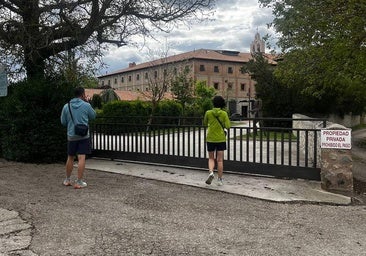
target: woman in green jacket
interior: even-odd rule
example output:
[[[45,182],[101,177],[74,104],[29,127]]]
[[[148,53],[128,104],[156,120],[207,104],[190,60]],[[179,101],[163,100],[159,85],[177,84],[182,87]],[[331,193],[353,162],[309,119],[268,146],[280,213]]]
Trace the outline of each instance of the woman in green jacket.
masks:
[[[205,126],[208,126],[207,136],[206,137],[207,149],[209,156],[208,165],[209,171],[209,175],[206,181],[206,184],[211,184],[214,177],[213,171],[215,166],[215,160],[217,161],[218,185],[223,185],[222,181],[223,171],[223,162],[224,150],[226,150],[226,132],[225,130],[230,128],[230,121],[227,112],[223,109],[226,104],[224,98],[221,96],[215,96],[213,99],[213,109],[206,111],[203,122]]]

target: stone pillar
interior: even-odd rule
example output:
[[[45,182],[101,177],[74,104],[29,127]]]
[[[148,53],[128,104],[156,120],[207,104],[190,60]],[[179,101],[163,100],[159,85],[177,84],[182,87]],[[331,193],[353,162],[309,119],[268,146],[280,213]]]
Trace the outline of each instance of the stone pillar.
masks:
[[[353,192],[353,177],[352,168],[353,164],[352,155],[351,149],[325,148],[321,148],[321,185],[322,189],[329,191],[338,192]],[[324,129],[328,130],[349,130],[345,127],[340,125],[333,125]]]

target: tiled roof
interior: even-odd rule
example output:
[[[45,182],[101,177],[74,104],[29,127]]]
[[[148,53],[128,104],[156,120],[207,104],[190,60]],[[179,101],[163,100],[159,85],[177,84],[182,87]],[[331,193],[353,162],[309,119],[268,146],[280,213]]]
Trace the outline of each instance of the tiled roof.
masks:
[[[137,100],[148,101],[152,99],[148,97],[145,95],[148,95],[150,93],[145,91],[144,94],[142,92],[136,91],[130,91],[114,90],[117,95],[119,96],[120,100],[130,101]],[[87,97],[91,99],[95,93],[96,94],[100,95],[104,90],[102,89],[85,89],[85,93]],[[171,99],[173,98],[171,94],[167,92],[164,98],[167,99]]]
[[[237,51],[215,50],[204,49],[196,50],[184,53],[171,56],[165,58],[139,64],[131,65],[127,68],[121,69],[98,77],[101,77],[99,78],[111,76],[121,73],[125,73],[125,72],[138,70],[156,66],[163,64],[182,61],[187,60],[195,59],[208,60],[215,60],[231,62],[245,63],[249,61],[252,57],[251,53],[242,53]],[[270,58],[269,61],[273,61]]]

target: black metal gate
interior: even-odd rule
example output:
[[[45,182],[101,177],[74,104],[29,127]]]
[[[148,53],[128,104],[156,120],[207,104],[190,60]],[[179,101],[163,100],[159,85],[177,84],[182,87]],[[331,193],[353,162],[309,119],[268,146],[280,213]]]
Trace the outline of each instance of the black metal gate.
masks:
[[[284,178],[299,178],[313,180],[320,180],[320,176],[318,138],[319,129],[300,129],[262,125],[270,121],[280,122],[280,119],[267,119],[260,122],[256,119],[246,119],[230,129],[228,133],[228,144],[225,153],[224,164],[226,172],[244,173]],[[91,127],[91,133],[93,148],[92,156],[111,159],[117,159],[197,168],[202,169],[207,169],[207,158],[205,138],[206,130],[202,125],[190,124],[181,125],[175,124],[155,124],[149,125],[130,122],[121,122],[115,119],[98,119]],[[254,125],[261,122],[262,126]]]

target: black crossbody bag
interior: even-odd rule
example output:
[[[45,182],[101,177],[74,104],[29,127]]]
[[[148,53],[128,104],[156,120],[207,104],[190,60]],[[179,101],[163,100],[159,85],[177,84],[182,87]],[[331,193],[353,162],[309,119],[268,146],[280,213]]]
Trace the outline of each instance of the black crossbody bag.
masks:
[[[75,124],[72,113],[70,105],[70,102],[68,102],[68,106],[72,121],[74,125],[74,130],[76,135],[82,136],[86,136],[88,132],[88,126],[83,124]]]

